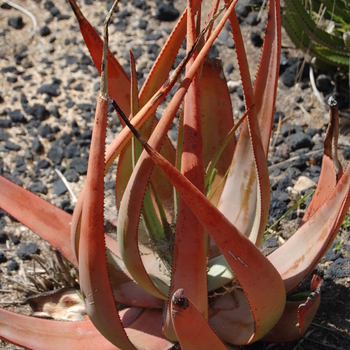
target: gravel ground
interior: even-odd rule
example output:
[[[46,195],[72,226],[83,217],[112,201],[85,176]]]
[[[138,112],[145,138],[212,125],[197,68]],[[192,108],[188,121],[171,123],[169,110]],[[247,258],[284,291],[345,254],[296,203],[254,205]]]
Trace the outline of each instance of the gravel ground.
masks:
[[[0,2],[0,173],[65,210],[71,213],[85,178],[96,98],[99,90],[99,75],[90,58],[69,5],[63,0],[22,0],[16,2],[31,15]],[[278,133],[275,126],[269,155],[272,196],[269,225],[279,219],[294,202],[288,191],[303,176],[314,182],[318,180],[322,156],[322,148],[327,122],[327,113],[312,92],[308,76],[309,66],[301,67],[303,55],[296,50],[283,32],[282,41],[283,45],[275,120],[281,119],[281,127]],[[18,304],[28,296],[70,284],[56,276],[63,273],[59,259],[46,243],[40,240],[26,228],[0,212],[0,306],[30,314],[31,308]],[[314,322],[306,336],[296,343],[279,345],[254,344],[249,349],[350,349],[350,343],[350,289],[350,221],[341,228],[335,242],[315,271],[324,277],[321,305]],[[168,2],[139,0],[130,2],[123,1],[110,27],[110,48],[128,72],[129,50],[134,52],[140,83],[144,80],[174,24],[169,18],[174,20],[185,5],[185,0],[175,2],[175,8]],[[227,28],[221,34],[210,54],[223,57],[223,68],[229,83],[235,119],[240,116],[244,107],[238,69],[234,54],[234,44]],[[259,20],[258,13],[245,5],[246,1],[240,1],[237,10],[242,22],[243,33],[253,77],[256,73],[266,13]],[[335,95],[344,113],[349,105],[348,76],[315,70],[316,84],[325,99],[330,94]],[[271,252],[295,231],[305,208],[304,204],[285,218],[270,233],[263,246],[265,253]],[[83,12],[95,27],[101,30],[108,1],[78,1]],[[347,134],[347,118],[341,120],[343,132],[340,138],[339,155],[344,163],[350,158],[350,143]],[[112,140],[121,127],[115,114],[111,112],[107,134],[107,142]],[[112,206],[114,181],[111,172],[106,179],[107,205]],[[68,180],[71,194],[59,175],[59,171]],[[17,348],[0,341],[0,348],[9,349]],[[173,138],[177,130],[175,124],[169,135]],[[182,49],[179,58],[185,54]],[[296,72],[302,72],[298,79]]]

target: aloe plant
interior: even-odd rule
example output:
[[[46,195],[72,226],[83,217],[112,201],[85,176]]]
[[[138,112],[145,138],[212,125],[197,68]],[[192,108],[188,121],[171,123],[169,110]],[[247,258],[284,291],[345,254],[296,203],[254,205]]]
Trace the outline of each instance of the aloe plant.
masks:
[[[336,1],[324,0],[305,1],[299,0],[286,0],[284,10],[283,25],[287,33],[297,48],[301,49],[312,57],[316,58],[315,64],[321,67],[349,67],[350,54],[349,45],[347,42],[350,30],[350,8],[348,2],[343,0]]]
[[[137,88],[135,64],[131,54],[131,79],[108,50],[108,24],[113,8],[107,17],[102,41],[73,0],[69,0],[95,64],[101,73],[101,90],[96,110],[86,182],[72,216],[0,176],[0,207],[49,242],[79,269],[79,283],[87,314],[87,321],[63,322],[39,319],[0,309],[0,338],[30,349],[169,349],[178,343],[182,349],[226,349],[232,345],[249,344],[260,339],[277,342],[294,340],[306,331],[320,303],[320,277],[314,276],[311,283],[311,294],[304,300],[294,301],[286,299],[312,271],[333,240],[349,208],[350,166],[343,172],[337,157],[338,113],[335,101],[330,101],[330,124],[327,132],[320,181],[299,229],[284,245],[266,257],[257,249],[263,237],[268,216],[270,196],[267,157],[276,97],[281,43],[279,1],[270,1],[266,33],[256,80],[252,87],[243,41],[234,8],[237,1],[227,1],[221,10],[218,1],[214,1],[202,31],[195,17],[201,6],[201,0],[188,1],[187,7],[162,50],[140,92]],[[234,125],[230,97],[219,61],[207,59],[207,53],[228,19],[230,21],[239,62],[247,110],[238,123]],[[104,176],[117,156],[116,193],[117,218],[113,221],[117,230],[117,240],[104,233]],[[109,96],[124,127],[105,151],[105,143]],[[155,117],[155,109],[161,104],[183,71],[185,75],[159,121]],[[181,109],[177,148],[173,147],[167,133],[179,109]],[[187,55],[177,69],[169,76],[174,60],[186,34]],[[241,128],[237,142],[234,136],[239,124]]]

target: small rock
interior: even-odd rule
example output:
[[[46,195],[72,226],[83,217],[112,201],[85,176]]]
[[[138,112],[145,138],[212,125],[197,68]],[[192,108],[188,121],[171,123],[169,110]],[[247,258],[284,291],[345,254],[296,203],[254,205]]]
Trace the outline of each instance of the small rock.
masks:
[[[51,31],[49,27],[47,26],[43,26],[40,30],[40,35],[43,37],[45,37],[51,34]]]
[[[309,149],[313,147],[313,142],[310,136],[302,132],[298,132],[296,133],[286,137],[285,139],[285,143],[290,147],[292,151],[297,150],[303,148],[307,148]]]
[[[259,32],[254,31],[250,33],[250,39],[254,47],[261,47],[263,43],[263,41],[261,37],[260,32]]]
[[[305,176],[300,176],[293,188],[300,193],[307,190],[316,188],[317,184],[311,179]]]
[[[0,253],[0,263],[8,262],[7,261],[7,259],[5,255],[1,250]]]
[[[161,3],[156,7],[156,11],[155,18],[161,21],[165,21],[167,22],[176,20],[179,16],[179,11],[172,5],[167,5],[163,3]]]
[[[43,150],[43,146],[40,141],[37,137],[35,137],[32,142],[32,151],[34,151],[36,153],[41,153]]]
[[[60,179],[53,183],[53,192],[56,196],[60,196],[67,192],[67,188],[63,181]]]
[[[0,231],[0,244],[5,244],[8,239],[8,237],[6,233],[2,231]]]
[[[34,193],[38,193],[47,194],[47,188],[41,181],[37,181],[30,185],[28,189],[28,190]]]
[[[350,159],[350,147],[349,147],[345,149],[342,153],[345,159],[348,160]]]
[[[36,91],[39,93],[46,94],[50,96],[56,97],[60,95],[61,93],[60,89],[60,85],[56,83],[51,83],[53,84],[44,84]]]
[[[17,151],[21,149],[22,148],[18,145],[12,142],[7,140],[5,143],[5,148],[9,150]]]
[[[83,175],[85,175],[87,172],[88,161],[84,158],[74,158],[71,163],[70,166],[72,168],[76,170],[78,174]]]
[[[32,254],[38,254],[40,251],[37,245],[36,244],[31,242],[32,243],[21,243],[21,244],[16,253],[18,257],[22,260],[30,260]]]
[[[332,82],[330,77],[324,74],[320,74],[316,79],[316,85],[317,89],[321,92],[328,92],[332,87]]]
[[[48,118],[50,114],[48,110],[46,109],[44,105],[38,104],[36,103],[31,109],[31,113],[30,113],[34,118],[39,120],[42,121]]]
[[[12,122],[19,123],[26,123],[27,121],[23,114],[18,110],[16,110],[9,113],[9,117],[11,118]]]
[[[230,93],[232,93],[236,91],[240,86],[241,88],[241,81],[235,81],[229,80],[227,83],[228,89]]]
[[[18,30],[23,28],[24,26],[23,20],[22,16],[18,16],[16,17],[12,17],[8,19],[8,25]]]
[[[79,176],[75,169],[71,168],[64,172],[64,175],[67,180],[67,181],[72,182],[78,182],[79,178]]]
[[[57,165],[61,164],[62,158],[63,158],[63,154],[64,152],[62,148],[54,145],[52,145],[50,150],[48,151],[47,156],[55,165]]]
[[[11,259],[10,260],[10,261],[7,266],[7,270],[9,274],[10,272],[14,271],[18,271],[19,269],[19,265],[15,260]]]
[[[342,257],[342,255],[340,251],[339,250],[335,251],[334,249],[337,243],[338,242],[333,242],[332,244],[324,256],[325,259],[329,261],[333,261],[337,260],[337,259]]]
[[[325,273],[324,279],[327,280],[333,280],[337,278],[342,278],[346,277],[350,275],[350,263],[349,259],[339,258],[334,262],[332,263]]]

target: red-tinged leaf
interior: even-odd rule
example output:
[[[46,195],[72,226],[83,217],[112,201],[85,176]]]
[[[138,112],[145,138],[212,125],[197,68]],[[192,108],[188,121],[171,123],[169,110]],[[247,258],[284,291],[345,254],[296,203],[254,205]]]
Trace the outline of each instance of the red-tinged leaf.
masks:
[[[225,186],[218,205],[219,210],[242,232],[255,244],[259,244],[263,236],[268,217],[270,201],[270,192],[269,179],[266,161],[266,156],[263,148],[257,116],[254,97],[246,54],[237,16],[235,12],[231,12],[230,17],[231,28],[236,46],[237,56],[240,68],[242,83],[246,104],[248,111],[248,120],[243,123],[241,132],[236,147],[234,156],[226,182]],[[233,197],[237,198],[236,201],[231,201]]]
[[[291,238],[267,257],[280,273],[284,282],[287,293],[291,291],[298,286],[301,281],[310,274],[318,262],[330,246],[336,235],[350,206],[350,166],[348,165],[343,175],[326,201],[319,208],[297,231]]]
[[[130,112],[130,80],[125,71],[109,50],[108,57],[108,89],[110,94],[118,103],[123,109],[128,116]],[[101,75],[102,60],[103,42],[89,22],[84,16],[77,5],[75,0],[68,0],[78,21],[80,28],[82,34],[87,47],[89,50],[96,67]]]
[[[41,319],[17,314],[0,308],[0,338],[4,340],[22,347],[35,350],[60,350],[64,349],[79,350],[94,350],[98,349],[105,350],[114,350],[118,349],[105,338],[101,334],[93,325],[90,321],[66,322]]]
[[[282,279],[277,271],[248,238],[241,233],[236,228],[206,197],[173,166],[162,157],[153,149],[146,142],[125,118],[128,126],[132,128],[133,132],[139,139],[143,146],[157,166],[163,171],[196,216],[201,222],[221,251],[229,264],[246,295],[252,310],[255,324],[255,330],[248,342],[256,341],[265,335],[276,323],[283,312],[285,304],[285,291]]]
[[[143,194],[148,183],[149,175],[153,167],[153,163],[147,155],[143,153],[140,158],[130,179],[127,187],[120,207],[117,231],[121,255],[128,269],[135,280],[139,284],[150,293],[161,298],[168,298],[158,289],[162,286],[156,286],[155,283],[159,283],[159,280],[150,278],[147,273],[140,257],[137,235],[138,222],[142,204]],[[233,1],[223,17],[191,66],[179,88],[172,99],[150,138],[150,142],[158,151],[161,146],[165,136],[171,125],[173,119],[195,74],[199,68],[211,46],[223,27],[230,13],[233,11],[236,1]],[[119,107],[115,105],[117,110],[120,115],[125,115]],[[131,120],[131,124],[136,125],[132,122],[138,117],[136,116]],[[157,100],[156,96],[153,100]]]
[[[180,288],[184,288],[187,292],[188,296],[199,310],[203,317],[207,320],[208,316],[207,285],[206,267],[207,259],[207,243],[206,234],[204,228],[195,216],[184,200],[180,197],[178,203],[172,265],[170,295]],[[203,145],[202,124],[202,111],[200,103],[199,72],[197,71],[194,76],[191,84],[184,99],[184,108],[181,163],[181,173],[204,194],[205,189]],[[187,53],[191,50],[196,38],[196,33],[193,9],[191,1],[189,0],[187,6]],[[165,325],[164,333],[168,338],[173,339],[173,334],[172,323],[168,321]],[[189,61],[186,67],[186,72],[188,72],[195,59],[196,51]],[[196,250],[196,254],[192,253]],[[171,317],[171,314],[166,317]]]
[[[316,190],[299,226],[304,224],[317,210],[326,200],[334,189],[336,185],[343,173],[343,169],[337,157],[339,128],[339,114],[336,101],[332,98],[329,99],[329,107],[330,119],[324,143],[324,151],[321,170],[319,179]]]
[[[280,1],[272,0],[269,3],[267,23],[265,33],[263,46],[253,91],[254,93],[256,107],[263,147],[267,159],[270,141],[270,137],[272,128],[275,109],[275,105],[280,65],[281,43],[281,20]]]
[[[2,309],[0,309],[0,338],[4,340],[25,348],[35,350],[60,350],[64,349],[77,350],[117,350],[119,348],[109,342],[94,326],[91,321],[65,322],[42,319],[21,315]],[[129,336],[134,339],[138,349],[142,350],[153,349],[170,349],[173,345],[161,335],[161,330],[162,314],[161,310],[150,309],[145,310],[133,308],[124,310],[120,312],[121,318],[124,325]]]
[[[208,349],[223,350],[228,348],[225,345],[208,323],[201,312],[197,308],[191,300],[184,295],[184,289],[179,289],[174,294],[171,300],[171,314],[172,320],[181,348],[187,350]]]
[[[311,289],[312,293],[308,297],[306,301],[302,303],[299,301],[287,301],[284,313],[276,325],[263,339],[263,341],[272,342],[274,343],[289,342],[296,340],[304,334],[310,325],[316,313],[320,303],[320,281],[318,287],[314,290]]]
[[[157,91],[162,84],[164,84],[168,77],[168,74],[171,70],[176,57],[186,34],[186,28],[187,14],[185,10],[173,30],[151,69],[150,73],[142,87],[140,95],[140,105],[143,106]],[[202,0],[193,0],[192,4],[194,13],[197,11],[201,4]]]
[[[36,195],[11,182],[0,175],[0,207],[16,219],[22,223],[61,252],[69,261],[76,265],[77,263],[72,251],[69,238],[70,224],[72,217],[71,215],[58,208]]]
[[[123,349],[135,349],[126,334],[119,316],[109,279],[107,264],[106,251],[104,236],[104,171],[105,162],[104,158],[106,130],[108,111],[108,101],[100,96],[97,106],[89,158],[81,222],[79,249],[79,275],[81,291],[85,300],[86,310],[92,322],[102,335],[114,344]]]
[[[204,163],[206,169],[216,154],[225,139],[227,132],[233,128],[233,118],[231,100],[220,61],[213,59],[206,59],[204,62],[199,82],[200,86],[200,96],[202,111],[202,118],[203,140],[205,140],[203,145]],[[210,196],[212,203],[217,204],[221,194],[224,183],[223,179],[231,163],[235,145],[235,138],[232,137],[218,161],[215,165],[217,172],[211,188],[215,192],[214,196]],[[207,174],[209,177],[211,174]]]
[[[246,345],[254,332],[254,319],[252,315],[250,306],[246,296],[242,290],[233,285],[233,287],[227,285],[227,290],[223,290],[222,294],[219,293],[210,300],[209,319],[209,323],[222,339],[229,344]]]

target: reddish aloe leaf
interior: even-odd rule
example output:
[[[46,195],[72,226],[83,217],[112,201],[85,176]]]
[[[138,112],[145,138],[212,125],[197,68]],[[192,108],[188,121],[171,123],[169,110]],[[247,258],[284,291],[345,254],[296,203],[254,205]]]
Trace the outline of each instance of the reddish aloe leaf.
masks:
[[[204,228],[195,216],[184,200],[180,197],[178,203],[173,255],[170,294],[171,296],[178,288],[185,288],[188,292],[189,297],[200,311],[203,317],[208,319],[207,284],[206,270],[207,256],[207,247],[206,236]],[[184,112],[182,132],[183,140],[182,139],[181,170],[182,174],[195,186],[203,193],[205,189],[203,145],[202,124],[202,112],[200,103],[199,72],[197,71],[194,76],[191,84],[184,99]],[[191,1],[188,1],[187,10],[187,52],[189,52],[194,44],[196,37],[196,33],[193,9],[191,5]],[[172,324],[168,321],[165,328],[165,334],[172,340],[173,336]],[[194,61],[196,55],[196,51],[186,66],[187,74]],[[168,319],[172,315],[167,315]],[[196,250],[196,254],[192,253]]]
[[[210,299],[209,320],[209,324],[213,327],[221,338],[228,343],[238,345],[246,345],[254,332],[254,320],[249,303],[243,291],[233,284],[233,287],[227,286],[225,291],[221,294],[214,295],[212,299]]]
[[[109,62],[108,75],[108,88],[111,96],[120,104],[127,115],[130,113],[130,80],[123,68],[115,58],[111,52],[109,52],[108,57]],[[80,28],[82,34],[87,47],[89,50],[96,67],[101,75],[102,60],[103,42],[89,22],[84,16],[77,5],[75,0],[68,0],[78,21]]]
[[[57,249],[70,261],[76,265],[77,263],[72,251],[69,238],[70,223],[72,219],[71,215],[58,208],[36,195],[11,182],[0,175],[0,207],[41,237]]]
[[[102,170],[105,164],[104,159],[106,130],[108,111],[108,102],[103,94],[99,99],[96,110],[94,126],[90,151],[86,181],[81,223],[79,250],[79,269],[80,285],[83,296],[85,300],[86,310],[91,320],[102,335],[114,344],[124,349],[135,349],[128,338],[120,320],[109,279],[107,264],[106,251],[104,236],[104,218],[103,214],[104,198],[104,173]]]
[[[219,149],[225,139],[227,132],[233,128],[233,118],[231,100],[226,81],[224,78],[222,67],[220,61],[213,59],[205,59],[201,73],[199,82],[200,86],[200,97],[202,109],[202,117],[203,139],[205,141],[203,145],[204,161],[204,165],[206,168]],[[215,204],[218,202],[224,183],[220,181],[225,177],[226,172],[230,165],[232,160],[235,144],[235,138],[231,138],[215,167],[217,171],[212,187],[216,194],[210,200]]]
[[[326,201],[318,209],[298,230],[292,237],[279,248],[269,255],[268,258],[280,273],[283,279],[287,293],[296,288],[305,277],[310,274],[318,262],[330,246],[336,235],[350,206],[350,166],[348,165],[343,175]]]
[[[251,83],[249,69],[243,41],[236,13],[232,12],[230,16],[231,29],[233,34],[241,75],[246,104],[247,108],[251,108],[248,114],[248,121],[244,123],[236,146],[234,157],[218,207],[235,225],[257,245],[261,241],[265,228],[268,216],[268,209],[270,204],[269,181],[264,148],[262,141],[269,137],[270,130],[265,128],[261,130],[265,133],[261,136],[257,112],[255,106],[255,100]],[[261,121],[262,125],[267,122],[271,126],[270,118],[274,117],[270,107],[261,110],[261,99],[269,107],[269,94],[275,95],[277,86],[276,66],[279,67],[279,47],[278,49],[280,27],[278,5],[271,0],[269,10],[269,19],[267,26],[266,36],[272,36],[272,40],[268,41],[263,50],[264,57],[272,49],[272,60],[267,73],[274,76],[273,83],[263,89],[263,85],[259,83],[261,90],[255,90],[255,94],[262,94],[262,98],[258,95],[259,103],[258,107],[259,117],[268,112],[267,119]],[[232,202],[232,196],[238,197],[238,201]],[[269,45],[271,41],[275,45]],[[269,61],[268,57],[263,60]]]
[[[280,2],[275,0],[269,1],[268,16],[263,46],[253,90],[261,135],[264,152],[267,159],[274,114],[280,65],[281,41],[281,21]]]
[[[64,349],[79,350],[117,350],[118,348],[107,340],[94,326],[91,321],[65,322],[42,319],[21,315],[2,309],[0,309],[0,338],[4,340],[28,349],[39,350],[60,350]],[[142,309],[133,308],[121,311],[120,313],[123,324],[129,336],[135,340],[135,344],[138,349],[170,349],[173,345],[161,335],[161,330],[162,314],[161,310],[150,309],[142,311]]]
[[[252,342],[264,336],[276,323],[283,312],[285,304],[285,289],[281,278],[277,271],[248,238],[238,231],[226,217],[190,182],[173,166],[162,157],[154,150],[147,143],[125,117],[125,120],[131,128],[155,163],[165,174],[214,240],[228,262],[248,299],[253,315],[255,323],[255,330],[248,342]]]
[[[321,278],[315,275],[311,287],[311,293],[305,302],[301,303],[300,301],[287,301],[284,313],[276,325],[263,339],[264,341],[277,343],[282,342],[288,342],[296,340],[304,334],[310,325],[316,313],[320,303],[320,294]],[[313,283],[316,283],[316,288],[313,289]]]
[[[322,161],[322,166],[320,175],[316,190],[304,216],[300,224],[303,225],[317,210],[326,200],[334,189],[338,181],[341,177],[343,173],[343,169],[337,157],[337,152],[339,129],[339,115],[336,101],[332,97],[328,100],[329,106],[330,119],[324,143],[324,153]]]
[[[41,319],[17,314],[0,308],[0,338],[4,340],[28,349],[43,350],[60,350],[64,349],[81,350],[93,350],[97,349],[106,350],[115,350],[117,348],[101,335],[90,321],[66,322]]]
[[[207,322],[203,315],[189,298],[185,297],[183,289],[179,289],[174,294],[171,300],[171,314],[172,320],[181,348],[187,350],[208,349],[223,350],[227,348],[222,341]]]

